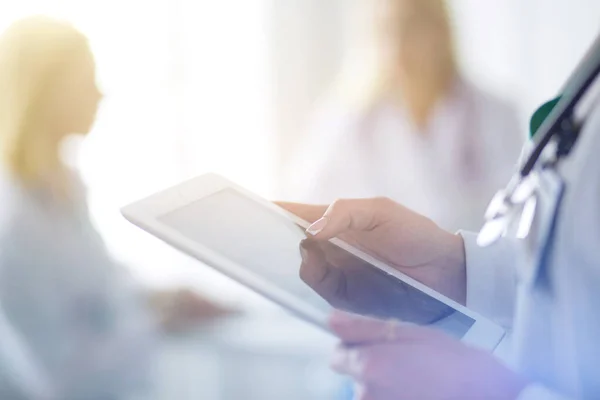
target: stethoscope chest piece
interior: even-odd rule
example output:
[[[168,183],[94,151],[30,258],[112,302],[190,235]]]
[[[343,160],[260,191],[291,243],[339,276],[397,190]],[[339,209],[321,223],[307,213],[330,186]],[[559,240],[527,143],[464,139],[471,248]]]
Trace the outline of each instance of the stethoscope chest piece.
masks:
[[[537,204],[537,190],[539,183],[538,174],[533,172],[523,179],[514,178],[508,186],[506,190],[502,190],[497,193],[492,200],[485,214],[486,221],[479,234],[477,240],[478,245],[482,247],[489,246],[505,235],[512,229],[516,229],[516,238],[527,238],[535,219]]]
[[[477,238],[477,242],[478,246],[482,247],[486,247],[495,243],[498,239],[506,234],[508,230],[509,221],[507,217],[500,217],[489,221],[488,219],[480,231]]]
[[[517,228],[516,234],[516,238],[520,239],[524,239],[528,237],[532,229],[535,220],[537,208],[538,201],[537,196],[534,195],[528,199],[525,203],[523,207]]]
[[[532,121],[533,147],[505,189],[498,192],[488,207],[485,217],[486,221],[477,238],[478,245],[483,247],[490,245],[509,232],[522,239],[532,236],[532,230],[536,225],[536,218],[542,221],[536,214],[547,214],[539,210],[542,193],[546,197],[544,187],[540,183],[542,179],[546,182],[546,177],[556,175],[556,169],[561,160],[568,156],[579,136],[579,132],[585,120],[585,113],[581,114],[580,99],[585,103],[590,99],[596,99],[596,94],[589,90],[597,79],[600,81],[600,35],[594,43],[563,89],[560,97],[542,106],[534,116],[536,121]],[[562,198],[564,184],[557,185],[558,199]]]

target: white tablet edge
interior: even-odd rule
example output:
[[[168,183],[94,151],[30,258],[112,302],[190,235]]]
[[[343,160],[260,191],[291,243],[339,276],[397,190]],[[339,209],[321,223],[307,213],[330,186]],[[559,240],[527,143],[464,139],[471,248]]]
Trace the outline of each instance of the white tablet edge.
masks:
[[[186,181],[128,205],[121,209],[123,216],[132,223],[158,237],[179,250],[192,256],[216,269],[231,278],[249,287],[269,299],[279,304],[300,317],[330,332],[327,324],[328,316],[283,290],[248,271],[244,267],[233,262],[216,252],[186,237],[175,229],[160,222],[157,218],[168,213],[226,188],[231,188],[262,205],[290,219],[306,229],[310,224],[271,202],[216,174],[205,174]],[[462,305],[424,285],[410,277],[350,245],[338,239],[333,239],[332,242],[389,274],[418,289],[473,319],[474,323],[461,340],[465,343],[488,350],[494,350],[504,335],[504,330],[492,321],[468,309]]]

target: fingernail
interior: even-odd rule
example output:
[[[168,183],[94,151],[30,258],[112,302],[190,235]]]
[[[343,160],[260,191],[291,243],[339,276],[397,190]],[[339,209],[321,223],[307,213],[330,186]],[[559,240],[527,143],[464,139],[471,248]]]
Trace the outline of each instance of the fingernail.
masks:
[[[328,221],[326,217],[323,217],[311,225],[307,230],[308,233],[314,236],[320,233],[326,226]]]

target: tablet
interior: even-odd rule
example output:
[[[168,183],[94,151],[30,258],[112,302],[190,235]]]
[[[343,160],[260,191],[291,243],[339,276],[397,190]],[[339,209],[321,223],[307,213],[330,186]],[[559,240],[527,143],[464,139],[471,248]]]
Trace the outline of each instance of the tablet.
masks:
[[[299,317],[329,331],[327,321],[333,308],[381,318],[392,318],[435,327],[474,346],[492,350],[502,338],[504,332],[499,326],[339,239],[328,241],[317,241],[304,233],[309,223],[218,175],[208,174],[190,180],[124,207],[122,213],[126,219],[153,235],[273,301]]]

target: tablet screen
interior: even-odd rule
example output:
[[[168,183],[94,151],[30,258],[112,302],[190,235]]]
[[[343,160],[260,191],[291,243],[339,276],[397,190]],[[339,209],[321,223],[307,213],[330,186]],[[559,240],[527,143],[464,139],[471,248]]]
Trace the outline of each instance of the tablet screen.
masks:
[[[264,280],[293,294],[314,307],[329,313],[333,307],[360,314],[384,318],[394,318],[423,325],[433,325],[458,338],[462,337],[476,321],[469,317],[414,287],[392,276],[330,242],[316,241],[306,236],[303,228],[287,218],[254,201],[233,189],[227,188],[159,217],[160,221],[189,238],[247,268]]]

